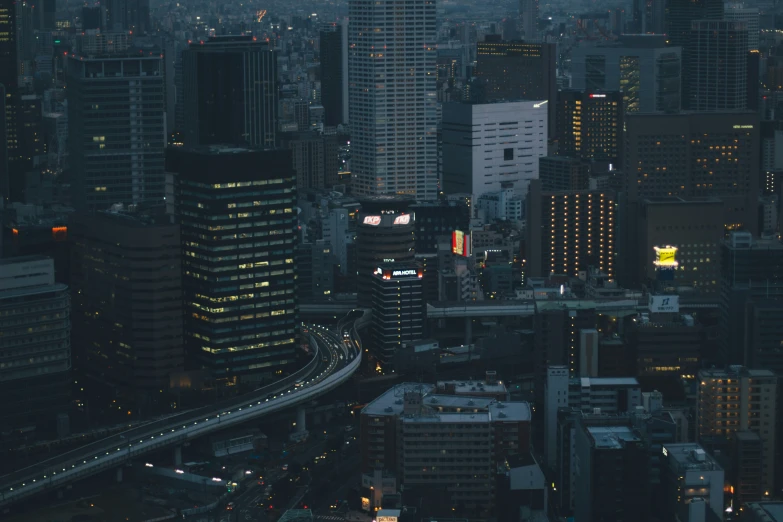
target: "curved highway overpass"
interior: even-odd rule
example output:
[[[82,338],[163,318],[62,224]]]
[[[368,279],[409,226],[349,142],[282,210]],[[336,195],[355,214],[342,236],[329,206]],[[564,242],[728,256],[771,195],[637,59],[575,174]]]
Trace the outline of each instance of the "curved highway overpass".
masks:
[[[303,368],[291,376],[242,396],[152,422],[129,430],[0,477],[0,506],[6,506],[41,492],[54,489],[105,470],[118,467],[131,460],[167,447],[176,447],[185,442],[234,425],[306,402],[322,395],[348,380],[360,365],[362,352],[353,311],[338,324],[338,334],[317,326],[308,326],[308,334],[315,353],[313,359]]]

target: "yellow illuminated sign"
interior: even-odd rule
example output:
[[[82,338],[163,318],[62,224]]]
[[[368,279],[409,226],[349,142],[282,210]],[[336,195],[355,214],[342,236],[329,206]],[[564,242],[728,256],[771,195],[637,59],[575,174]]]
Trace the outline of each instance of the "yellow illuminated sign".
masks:
[[[656,257],[654,264],[659,267],[675,267],[679,264],[677,263],[676,258],[677,247],[668,246],[664,247],[653,247],[656,253]]]
[[[733,128],[736,129],[752,129],[755,127],[752,125],[733,125]]]

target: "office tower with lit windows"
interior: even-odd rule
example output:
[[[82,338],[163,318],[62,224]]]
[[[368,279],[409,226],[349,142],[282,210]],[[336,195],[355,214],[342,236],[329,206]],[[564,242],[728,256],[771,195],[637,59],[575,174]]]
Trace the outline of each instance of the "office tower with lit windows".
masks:
[[[335,127],[340,124],[348,122],[348,76],[347,61],[348,45],[347,41],[348,31],[347,25],[343,23],[333,23],[324,26],[320,33],[319,52],[320,58],[321,99],[325,114],[324,125]]]
[[[376,214],[364,213],[360,214],[356,232],[356,260],[358,295],[359,306],[369,307],[372,299],[372,282],[373,274],[380,263],[412,263],[415,258],[415,214],[390,212]]]
[[[748,66],[748,27],[745,21],[705,21],[701,20],[692,22],[691,35],[687,48],[688,68],[688,109],[697,111],[741,110],[747,107],[748,88],[747,84]]]
[[[71,244],[71,283],[73,315],[72,337],[79,370],[100,382],[108,383],[122,393],[157,393],[169,387],[171,373],[184,369],[181,250],[179,227],[161,206],[151,208],[74,214],[69,223],[69,240]]]
[[[625,118],[624,187],[629,201],[638,201],[643,198],[674,196],[687,197],[717,197],[724,201],[724,225],[730,229],[744,229],[754,231],[757,227],[757,199],[759,191],[759,118],[756,113],[740,111],[666,114],[627,114]]]
[[[519,11],[521,26],[525,40],[530,41],[536,41],[538,34],[539,2],[539,0],[519,0]]]
[[[277,52],[266,42],[258,41],[253,36],[219,36],[191,43],[190,47],[182,52],[183,96],[185,145],[191,147],[218,144],[240,145],[270,149],[276,147],[278,119]]]
[[[537,179],[532,183],[527,202],[526,247],[531,254],[528,259],[528,276],[533,277],[545,277],[551,275],[578,276],[579,270],[585,270],[587,266],[593,266],[611,277],[615,275],[616,264],[615,255],[616,197],[611,191],[576,191],[542,192],[540,183]]]
[[[477,42],[476,77],[484,83],[481,102],[532,100],[547,101],[548,136],[553,138],[555,130],[555,104],[557,93],[556,45],[551,43],[535,43],[523,41],[503,41],[493,35],[488,35],[483,42]],[[522,0],[532,2],[537,0]]]
[[[720,248],[724,234],[723,218],[724,204],[719,198],[687,198],[676,196],[658,196],[644,199],[639,206],[639,227],[634,248],[638,249],[638,271],[633,280],[634,287],[641,285],[653,287],[658,283],[691,289],[702,295],[718,296],[720,288]],[[655,248],[672,247],[676,249],[673,262],[677,264],[669,270],[661,272],[657,263],[658,259]]]
[[[558,93],[557,108],[557,119],[559,142],[559,153],[564,156],[597,162],[617,164],[620,153],[623,123],[623,92],[589,92],[573,90],[563,90]]]
[[[470,104],[451,102],[443,104],[442,140],[443,154],[443,191],[448,194],[465,193],[477,198],[485,194],[498,192],[502,189],[513,189],[517,196],[524,197],[532,180],[538,178],[538,158],[547,154],[547,109],[545,101],[513,101],[515,102],[477,103]],[[465,143],[471,143],[473,147],[466,147]]]
[[[623,110],[627,112],[677,112],[681,106],[681,72],[682,48],[666,46],[665,35],[622,35],[615,41],[592,46],[579,46],[572,50],[572,73],[571,88],[580,91],[593,92],[616,91],[622,92],[623,100]]]
[[[167,155],[167,169],[174,177],[176,211],[180,221],[182,248],[186,351],[196,365],[207,370],[215,381],[221,383],[249,383],[271,379],[295,366],[298,311],[295,295],[296,185],[290,150],[267,151],[224,146],[213,146],[194,150],[174,148]]]
[[[762,441],[762,455],[761,474],[763,491],[773,492],[777,449],[776,443],[777,433],[776,417],[777,413],[778,377],[772,371],[765,369],[751,369],[741,366],[731,366],[724,370],[718,369],[701,370],[698,375],[697,418],[698,441],[703,444],[710,443],[719,445],[725,440],[732,440],[737,431],[751,431],[757,433]]]
[[[349,0],[349,47],[348,56],[349,93],[349,117],[351,130],[352,166],[352,183],[355,194],[361,196],[384,195],[409,195],[423,202],[437,199],[438,185],[436,70],[436,2],[432,0]]]
[[[72,178],[71,186],[73,205],[80,210],[106,210],[113,204],[137,204],[143,202],[162,202],[164,195],[164,149],[166,144],[164,106],[165,91],[163,59],[158,52],[151,53],[131,49],[127,52],[97,56],[68,55],[68,139]]]
[[[371,277],[371,306],[373,314],[371,333],[373,355],[383,366],[392,363],[396,350],[406,343],[421,340],[424,336],[425,303],[423,293],[423,268],[417,263],[395,263],[379,263]]]

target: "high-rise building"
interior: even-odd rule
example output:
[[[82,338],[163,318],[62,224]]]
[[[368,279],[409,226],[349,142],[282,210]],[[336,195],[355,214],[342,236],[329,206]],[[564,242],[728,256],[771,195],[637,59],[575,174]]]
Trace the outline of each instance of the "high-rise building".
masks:
[[[672,46],[685,47],[690,39],[692,22],[698,20],[721,20],[724,12],[724,0],[692,0],[682,2],[674,1],[667,2],[665,14],[665,33],[667,37],[667,43]]]
[[[762,481],[763,442],[758,433],[751,431],[739,431],[734,434],[734,442],[731,453],[731,467],[732,471],[729,483],[734,486],[733,506],[742,507],[748,502],[761,500],[765,498]]]
[[[131,31],[135,34],[145,34],[150,28],[149,5],[149,0],[108,0],[106,8],[107,15],[107,24],[110,29],[114,31]]]
[[[190,47],[182,52],[185,122],[185,145],[192,147],[216,144],[242,145],[270,149],[275,147],[278,122],[277,54],[267,43],[250,36],[223,36],[192,43]]]
[[[529,448],[531,410],[528,402],[498,401],[484,390],[505,387],[489,378],[485,380],[466,382],[450,391],[449,383],[427,384],[405,383],[393,387],[367,405],[360,414],[360,451],[362,471],[386,470],[393,473],[406,490],[446,489],[449,504],[463,516],[486,518],[493,501],[492,479],[497,462],[510,455],[525,455]]]
[[[325,134],[314,132],[298,132],[284,135],[281,139],[281,146],[292,151],[294,165],[298,190],[331,188],[338,183],[338,153],[337,136],[333,134]]]
[[[276,372],[289,370],[295,363],[298,311],[295,295],[296,183],[290,152],[213,146],[196,150],[173,148],[167,156],[167,171],[175,174],[176,210],[180,220],[183,263],[183,299],[185,311],[185,344],[188,354],[218,382],[234,383],[251,382],[273,378]]]
[[[572,70],[571,89],[589,92],[619,91],[623,93],[623,109],[627,112],[677,112],[681,106],[681,72],[682,48],[678,46],[667,46],[664,35],[622,35],[616,41],[593,46],[579,46],[572,50]]]
[[[574,486],[575,495],[574,512],[574,520],[647,520],[649,514],[645,507],[649,505],[649,478],[650,458],[644,443],[639,434],[628,426],[580,426],[574,436],[575,457],[579,467]]]
[[[530,181],[538,178],[538,158],[547,154],[547,108],[545,102],[519,101],[478,104],[443,103],[442,143],[443,151],[443,191],[448,194],[465,193],[477,198],[486,193],[494,193],[506,188],[513,189],[517,196],[525,197]],[[465,143],[472,143],[472,147],[466,147]]]
[[[726,2],[722,19],[730,21],[742,21],[747,24],[748,34],[748,51],[759,51],[760,37],[760,15],[758,7],[742,7],[742,4],[735,4]]]
[[[335,258],[331,252],[330,244],[322,239],[314,242],[302,243],[296,246],[297,288],[297,297],[299,301],[306,300],[320,300],[329,299],[334,290],[334,270]]]
[[[25,167],[25,171],[32,169],[38,157],[46,155],[46,141],[44,137],[42,103],[42,97],[34,95],[22,95],[19,99],[17,113],[17,119],[19,128],[17,135],[18,159]]]
[[[114,204],[137,204],[143,202],[162,202],[164,195],[164,150],[166,142],[164,108],[165,85],[163,60],[159,53],[131,52],[97,57],[70,55],[68,61],[68,139],[72,178],[72,200],[75,207],[81,210],[105,210]]]
[[[549,138],[555,135],[555,103],[557,96],[557,71],[556,64],[557,56],[556,45],[552,43],[534,43],[522,41],[502,41],[492,36],[487,36],[484,42],[477,42],[476,77],[484,83],[481,102],[532,100],[541,100],[547,102],[547,127]],[[538,0],[524,0],[532,3]]]
[[[702,354],[706,345],[706,334],[704,326],[696,321],[692,315],[682,315],[678,312],[656,313],[654,307],[651,314],[640,314],[629,326],[625,334],[628,357],[635,370],[633,374],[640,377],[654,377],[671,376],[675,378],[688,378],[693,379],[701,365]],[[678,302],[678,295],[664,297],[669,303]]]
[[[335,127],[340,124],[348,122],[348,69],[347,64],[348,46],[347,41],[348,31],[347,25],[343,23],[333,23],[325,26],[320,33],[320,58],[321,102],[325,112],[324,125]]]
[[[750,369],[740,366],[730,366],[724,370],[717,369],[701,370],[698,375],[697,419],[698,439],[702,444],[718,444],[724,440],[732,440],[737,431],[751,431],[757,433],[762,441],[762,460],[761,471],[762,485],[765,491],[773,491],[776,460],[778,378],[772,371],[765,369]]]
[[[349,37],[350,45],[348,59],[349,89],[349,115],[351,129],[352,165],[352,182],[356,195],[408,195],[420,200],[435,200],[438,192],[437,165],[436,35],[436,6],[433,0],[349,0]]]
[[[415,260],[415,215],[407,213],[380,213],[376,214],[362,213],[359,217],[356,233],[356,261],[358,296],[359,306],[369,307],[371,304],[373,275],[379,265],[385,263],[404,263],[409,264]]]
[[[582,191],[542,192],[540,182],[536,180],[532,183],[526,206],[527,211],[526,246],[529,253],[527,274],[531,277],[558,275],[578,276],[579,271],[591,265],[611,277],[615,274],[616,266],[615,232],[616,228],[616,196],[610,191]]]
[[[589,187],[589,165],[577,158],[561,156],[546,156],[539,158],[539,178],[541,182],[541,188],[543,192],[560,191],[572,191],[587,190]]]
[[[623,92],[589,92],[573,90],[562,90],[558,93],[557,106],[557,135],[559,139],[558,153],[564,156],[605,163],[616,164],[620,155],[623,123]]]
[[[521,22],[521,26],[523,33],[525,39],[529,41],[536,41],[538,34],[539,2],[539,0],[519,0],[519,11]]]
[[[748,37],[747,23],[743,21],[707,21],[701,20],[692,22],[691,34],[687,49],[688,91],[688,109],[696,111],[714,111],[747,109]]]
[[[663,34],[665,29],[666,0],[634,0],[633,5],[633,31],[628,31],[636,34]]]
[[[76,214],[69,223],[71,250],[71,285],[73,300],[73,335],[76,361],[80,371],[114,386],[124,393],[153,392],[168,388],[170,375],[184,367],[180,226],[173,224],[162,205],[156,208],[128,212],[121,210]]]
[[[0,332],[0,356],[4,363],[0,371],[0,390],[4,398],[0,410],[0,421],[5,429],[33,427],[47,429],[55,425],[56,416],[68,412],[71,360],[70,313],[70,299],[67,286],[54,281],[54,260],[41,256],[24,256],[0,260]]]
[[[662,196],[644,199],[640,206],[639,227],[635,241],[631,247],[637,249],[640,262],[635,267],[638,273],[632,276],[634,285],[654,286],[656,281],[663,281],[678,287],[689,287],[704,295],[717,295],[720,288],[720,247],[724,233],[723,219],[724,205],[719,198],[685,198],[674,196]],[[674,258],[660,267],[657,249],[674,248]]]
[[[371,285],[371,305],[373,314],[372,325],[372,346],[375,358],[384,366],[392,363],[395,353],[404,344],[424,338],[424,318],[426,305],[423,295],[423,269],[418,263],[401,263],[397,262],[379,264],[372,276]]]
[[[777,305],[774,301],[783,297],[783,245],[777,239],[754,239],[750,233],[733,231],[719,247],[721,275],[720,279],[721,347],[723,362],[727,364],[749,364],[753,367],[783,370],[779,355],[779,346],[774,341],[774,335],[780,321],[765,322],[765,317],[775,317]]]
[[[724,225],[729,229],[745,229],[755,231],[757,224],[757,200],[759,188],[759,122],[757,113],[728,111],[719,113],[645,114],[627,114],[625,118],[624,155],[624,188],[629,202],[637,202],[644,198],[678,196],[687,198],[700,197],[719,197],[724,203]]]
[[[662,458],[661,481],[663,492],[662,512],[668,520],[694,521],[715,519],[722,520],[724,515],[724,469],[697,443],[681,443],[679,444],[663,444],[662,449]]]
[[[23,173],[19,173],[15,167],[15,162],[17,154],[17,123],[16,116],[18,79],[17,20],[17,11],[19,2],[12,0],[0,0],[0,93],[2,97],[0,104],[3,128],[0,135],[0,190],[4,199],[8,200],[11,195],[11,186],[23,185],[23,181],[12,179],[23,177]]]

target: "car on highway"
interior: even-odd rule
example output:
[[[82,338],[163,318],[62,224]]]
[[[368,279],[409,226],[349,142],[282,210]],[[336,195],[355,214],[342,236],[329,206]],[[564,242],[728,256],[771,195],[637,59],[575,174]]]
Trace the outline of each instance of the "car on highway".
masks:
[[[227,512],[228,511],[232,511],[234,508],[234,504],[233,502],[229,502],[226,507]]]
[[[289,466],[286,462],[285,464],[283,464],[281,469],[283,470],[281,471],[288,471],[289,467]]]

